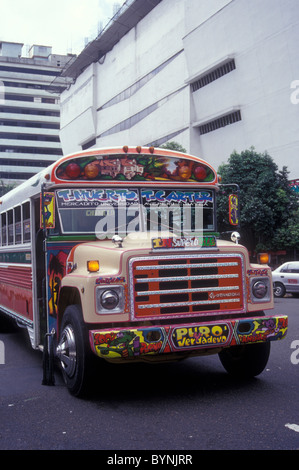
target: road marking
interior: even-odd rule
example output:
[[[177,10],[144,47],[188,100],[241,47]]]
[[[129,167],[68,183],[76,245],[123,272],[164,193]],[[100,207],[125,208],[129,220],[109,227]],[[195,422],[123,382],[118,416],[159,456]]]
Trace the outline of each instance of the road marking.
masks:
[[[284,426],[296,432],[299,432],[299,425],[293,424],[289,424],[289,423]]]

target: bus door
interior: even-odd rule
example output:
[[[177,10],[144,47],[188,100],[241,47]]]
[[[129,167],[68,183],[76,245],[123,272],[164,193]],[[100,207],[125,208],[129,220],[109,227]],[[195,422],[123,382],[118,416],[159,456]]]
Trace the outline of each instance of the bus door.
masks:
[[[55,208],[55,192],[45,191],[41,193],[40,212],[40,239],[38,238],[36,251],[41,253],[41,259],[39,268],[41,272],[42,281],[39,286],[39,293],[41,301],[42,311],[40,315],[40,321],[41,333],[43,336],[47,333],[51,333],[53,329],[57,331],[58,327],[57,321],[58,317],[58,300],[62,278],[65,276],[67,258],[71,249],[76,244],[75,240],[70,242],[59,235],[58,221],[56,225]]]
[[[40,218],[40,209],[41,203],[39,197],[38,199],[34,200],[35,226],[35,249],[36,271],[36,279],[35,284],[36,290],[38,323],[40,343],[42,344],[44,336],[47,332],[47,312],[46,289],[46,276],[45,243],[44,229],[41,227]]]

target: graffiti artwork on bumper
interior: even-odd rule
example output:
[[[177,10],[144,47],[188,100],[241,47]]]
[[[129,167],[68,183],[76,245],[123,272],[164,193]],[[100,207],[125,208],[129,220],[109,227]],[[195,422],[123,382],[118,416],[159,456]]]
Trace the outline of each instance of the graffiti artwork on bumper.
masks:
[[[159,328],[153,328],[155,329],[137,330],[132,329],[127,330],[100,332],[95,332],[93,336],[94,346],[96,354],[102,357],[111,359],[120,358],[133,358],[141,355],[158,354],[164,352],[166,339],[163,329]]]
[[[247,321],[249,320],[243,320],[236,322],[235,329],[235,333],[237,338],[238,344],[242,344],[259,342],[270,341],[281,339],[286,335],[287,327],[287,317],[276,317],[272,318],[262,317]]]
[[[270,341],[282,339],[286,335],[287,329],[287,316],[268,317],[243,320],[233,320],[226,322],[203,324],[164,326],[152,328],[127,329],[95,331],[90,331],[90,343],[95,353],[99,356],[108,359],[123,359],[136,358],[146,355],[157,355],[172,352],[187,351],[200,349],[226,347],[250,343]]]

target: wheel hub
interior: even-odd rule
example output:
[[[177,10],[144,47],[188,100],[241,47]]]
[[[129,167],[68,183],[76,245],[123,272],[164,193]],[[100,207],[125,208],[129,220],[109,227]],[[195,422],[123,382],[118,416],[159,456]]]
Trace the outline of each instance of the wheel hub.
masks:
[[[71,326],[67,325],[62,332],[61,338],[57,347],[56,350],[57,357],[59,358],[61,365],[64,371],[68,377],[72,377],[74,374],[76,369],[77,361],[76,347],[75,336],[74,332]]]

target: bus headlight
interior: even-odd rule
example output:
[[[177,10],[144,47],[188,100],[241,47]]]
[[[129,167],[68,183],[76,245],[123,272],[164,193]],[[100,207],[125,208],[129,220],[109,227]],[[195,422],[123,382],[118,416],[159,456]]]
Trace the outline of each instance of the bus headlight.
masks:
[[[268,278],[257,279],[255,278],[256,279],[251,279],[251,286],[252,300],[253,302],[257,302],[261,301],[263,302],[270,301],[271,295],[271,293],[270,282]]]
[[[107,290],[102,293],[100,300],[101,306],[105,309],[112,310],[116,308],[118,306],[119,302],[119,297],[117,292],[113,290]]]
[[[96,312],[99,314],[109,314],[122,313],[124,309],[124,290],[123,286],[109,286],[104,287],[96,287]]]
[[[264,282],[258,281],[257,282],[253,284],[252,290],[253,294],[256,298],[261,299],[265,297],[267,293],[267,287]]]

